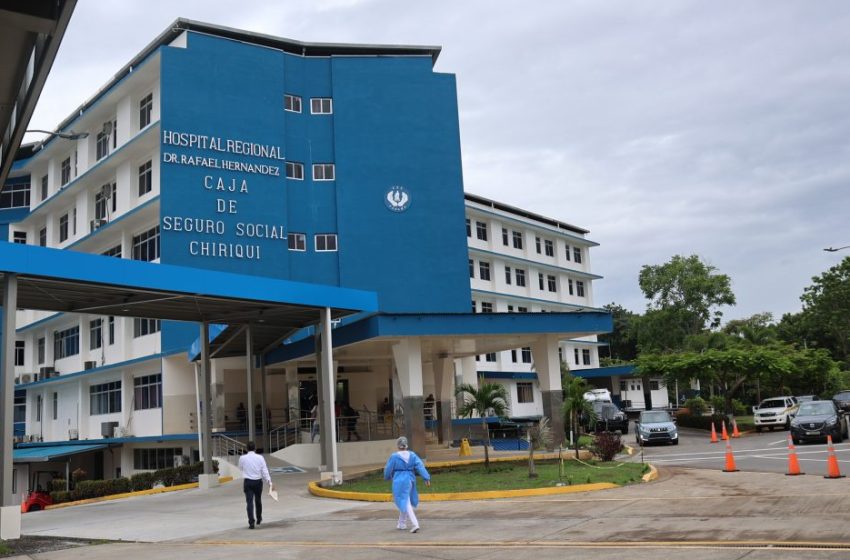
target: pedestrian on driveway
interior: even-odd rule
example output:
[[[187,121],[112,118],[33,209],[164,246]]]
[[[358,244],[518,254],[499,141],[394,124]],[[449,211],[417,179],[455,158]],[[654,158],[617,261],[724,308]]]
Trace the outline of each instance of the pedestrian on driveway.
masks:
[[[265,459],[255,452],[256,447],[254,441],[248,441],[247,446],[247,453],[240,456],[238,464],[243,476],[243,490],[245,494],[246,500],[249,529],[255,529],[255,518],[257,526],[262,523],[262,506],[261,499],[263,488],[263,480],[268,482],[270,490],[274,489]]]
[[[430,475],[419,457],[413,452],[408,450],[408,438],[401,436],[397,441],[398,451],[390,456],[384,470],[384,480],[392,480],[392,490],[394,502],[400,513],[396,529],[403,530],[407,529],[409,521],[411,527],[409,532],[414,533],[419,532],[419,523],[414,511],[419,501],[416,483],[417,474],[425,480],[425,484],[430,487]]]

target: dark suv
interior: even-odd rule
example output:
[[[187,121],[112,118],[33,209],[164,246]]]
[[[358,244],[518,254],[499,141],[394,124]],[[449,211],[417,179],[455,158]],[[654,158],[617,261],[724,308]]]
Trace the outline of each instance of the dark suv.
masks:
[[[623,412],[614,404],[610,402],[598,401],[593,401],[592,405],[596,418],[594,419],[585,419],[584,426],[587,431],[608,431],[612,432],[619,431],[623,434],[627,434],[629,422],[627,415]]]
[[[841,411],[845,413],[850,413],[850,390],[843,390],[834,395],[832,399]]]
[[[843,414],[832,400],[804,402],[800,405],[795,417],[790,423],[790,430],[794,444],[809,440],[824,440],[828,436],[832,436],[833,443],[840,443],[847,435],[847,426]]]

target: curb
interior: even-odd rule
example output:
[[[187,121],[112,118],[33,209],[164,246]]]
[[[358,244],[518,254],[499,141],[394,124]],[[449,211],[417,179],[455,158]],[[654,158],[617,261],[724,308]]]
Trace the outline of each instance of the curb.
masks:
[[[195,482],[181,485],[177,485],[169,487],[154,488],[146,490],[123,493],[75,501],[49,505],[45,506],[44,510],[54,509],[58,509],[75,506],[127,498],[165,493],[195,488],[199,487],[199,483]],[[232,476],[219,477],[219,483],[224,484],[233,480]]]
[[[651,464],[646,464],[650,467],[650,471],[642,476],[642,482],[650,482],[655,480],[659,477],[657,468]]]

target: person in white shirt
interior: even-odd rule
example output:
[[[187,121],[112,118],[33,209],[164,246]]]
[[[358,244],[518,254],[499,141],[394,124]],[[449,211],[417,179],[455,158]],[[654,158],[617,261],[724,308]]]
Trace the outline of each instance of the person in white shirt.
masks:
[[[255,517],[254,513],[256,508],[256,525],[260,525],[262,521],[262,506],[261,499],[263,487],[263,479],[269,483],[270,491],[274,489],[264,457],[255,453],[256,445],[250,440],[247,444],[247,453],[240,457],[238,464],[243,476],[243,489],[246,499],[249,529],[255,529]]]

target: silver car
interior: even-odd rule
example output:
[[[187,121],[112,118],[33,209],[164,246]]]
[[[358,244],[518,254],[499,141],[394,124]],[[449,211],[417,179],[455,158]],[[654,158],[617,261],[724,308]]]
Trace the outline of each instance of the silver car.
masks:
[[[653,442],[678,444],[679,440],[677,427],[674,421],[667,411],[650,410],[641,412],[636,424],[635,435],[636,433],[636,442],[640,445],[645,445]]]

